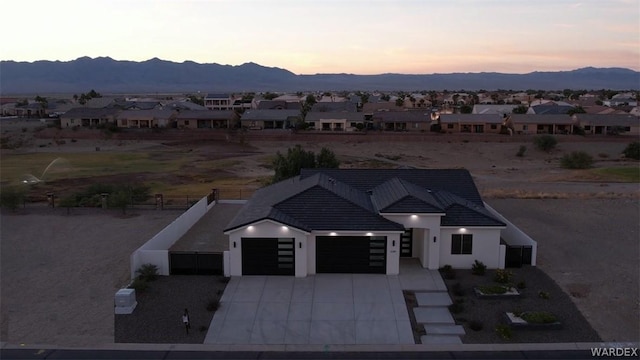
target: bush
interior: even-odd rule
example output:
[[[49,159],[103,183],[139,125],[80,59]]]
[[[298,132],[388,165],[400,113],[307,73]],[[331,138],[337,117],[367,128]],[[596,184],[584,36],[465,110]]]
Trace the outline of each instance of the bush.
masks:
[[[561,167],[569,169],[586,169],[592,167],[594,160],[592,156],[587,153],[583,151],[574,151],[569,154],[565,155],[561,158]]]
[[[138,294],[147,290],[149,286],[147,281],[143,279],[139,278],[135,278],[132,282],[128,287],[134,289]]]
[[[478,331],[482,330],[483,326],[483,322],[477,320],[473,320],[469,322],[469,328],[474,331]]]
[[[206,308],[206,310],[210,312],[214,312],[219,309],[220,305],[220,301],[217,299],[213,298],[208,301]]]
[[[498,282],[499,283],[507,283],[511,281],[513,274],[513,273],[507,270],[503,269],[496,269],[494,277],[494,281]]]
[[[550,299],[550,294],[548,292],[544,291],[540,291],[538,294],[539,297],[543,299]]]
[[[540,324],[544,324],[553,323],[557,321],[557,317],[552,314],[547,312],[525,312],[518,316],[529,323]]]
[[[496,326],[495,330],[499,337],[500,336],[503,340],[508,340],[512,338],[512,332],[511,328],[507,325],[503,324],[500,324]]]
[[[640,143],[639,141],[635,141],[626,146],[628,147],[624,149],[623,153],[626,158],[634,159],[636,160],[640,160]]]
[[[536,148],[542,151],[549,152],[556,147],[557,143],[557,141],[555,137],[551,135],[540,135],[542,136],[538,136],[534,137],[533,141]]]
[[[5,186],[0,189],[0,206],[7,208],[13,211],[17,210],[24,198],[24,195],[22,191],[13,187],[7,187]]]
[[[472,266],[472,274],[482,276],[484,275],[486,270],[487,266],[481,262],[477,260],[475,260]]]
[[[455,283],[452,287],[452,293],[456,296],[464,296],[465,292],[460,283]]]
[[[462,312],[463,310],[464,312],[464,306],[462,303],[456,302],[448,306],[449,311],[453,314],[457,314]]]
[[[148,263],[140,266],[140,268],[136,270],[136,274],[138,274],[138,278],[145,281],[150,282],[156,280],[156,279],[158,275],[158,268],[157,266],[153,264]]]
[[[519,148],[518,152],[516,154],[517,157],[523,157],[527,149],[527,147],[523,145],[522,144]]]
[[[443,275],[444,278],[447,279],[455,279],[456,277],[456,273],[454,269],[453,269],[451,265],[444,265],[440,270]]]

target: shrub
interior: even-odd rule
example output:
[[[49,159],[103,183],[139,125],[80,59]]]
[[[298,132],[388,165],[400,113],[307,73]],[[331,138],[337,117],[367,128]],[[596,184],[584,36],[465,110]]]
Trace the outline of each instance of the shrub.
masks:
[[[640,160],[640,141],[635,141],[626,146],[626,147],[623,152],[624,156],[631,159]]]
[[[473,320],[469,322],[469,328],[474,331],[478,331],[482,330],[483,326],[483,322],[477,320]]]
[[[16,188],[12,187],[3,186],[0,190],[0,206],[7,208],[13,211],[17,210],[20,204],[24,200],[24,195],[22,191]]]
[[[549,152],[556,147],[557,143],[557,141],[555,137],[551,135],[540,135],[542,136],[538,136],[534,137],[533,141],[536,148],[542,151]]]
[[[540,324],[544,324],[553,323],[557,321],[556,316],[550,313],[546,312],[525,312],[518,316],[529,323]]]
[[[565,155],[561,158],[561,167],[569,169],[585,169],[590,168],[593,164],[594,160],[592,156],[587,153],[583,151],[574,151],[569,154]]]
[[[519,148],[518,152],[516,154],[517,157],[523,157],[527,149],[527,147],[523,145],[522,144]]]
[[[524,289],[526,288],[526,284],[525,281],[519,281],[517,284],[517,288],[520,289]]]
[[[212,312],[217,311],[220,306],[220,302],[218,299],[214,298],[213,298],[208,301],[206,308],[207,311]]]
[[[539,297],[543,299],[550,299],[550,294],[548,292],[544,291],[540,291],[538,294]]]
[[[507,270],[503,269],[496,269],[494,277],[494,281],[495,281],[499,283],[509,283],[513,275],[513,273]]]
[[[452,287],[452,291],[455,296],[464,296],[465,292],[460,283],[455,283]]]
[[[158,268],[157,266],[153,264],[148,263],[140,266],[140,268],[136,270],[136,274],[138,274],[138,278],[149,282],[156,280],[156,279],[158,275]]]
[[[499,337],[500,336],[503,340],[508,340],[512,338],[512,332],[511,328],[507,325],[503,324],[500,324],[496,326],[495,330]]]
[[[458,302],[455,302],[448,306],[449,311],[453,314],[457,314],[463,311],[464,311],[464,306],[463,304]]]
[[[129,288],[130,288],[134,289],[138,294],[147,290],[149,286],[147,281],[143,279],[139,278],[137,278],[133,280],[129,286]]]
[[[453,269],[451,265],[444,265],[440,270],[443,275],[444,278],[447,279],[455,279],[456,277],[456,273],[454,269]]]
[[[475,260],[472,266],[472,274],[481,276],[485,274],[485,273],[487,266],[481,262],[477,260]]]

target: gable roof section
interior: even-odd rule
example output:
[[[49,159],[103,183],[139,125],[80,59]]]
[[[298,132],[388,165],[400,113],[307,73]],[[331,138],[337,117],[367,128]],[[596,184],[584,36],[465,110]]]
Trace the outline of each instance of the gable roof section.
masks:
[[[431,190],[421,188],[404,180],[395,177],[377,186],[371,191],[373,200],[379,212],[384,213],[444,213],[445,211],[432,194]]]
[[[459,196],[469,201],[478,205],[483,206],[483,202],[470,173],[465,169],[302,169],[301,174],[301,179],[315,174],[321,172],[337,180],[364,192],[372,190],[377,186],[395,177],[399,178],[424,189],[437,190],[443,190]]]
[[[441,123],[455,123],[470,124],[472,123],[483,124],[487,123],[500,124],[504,121],[502,115],[488,113],[490,114],[444,114],[440,115],[440,119]]]
[[[446,215],[441,218],[441,226],[505,226],[507,225],[497,219],[482,205],[478,205],[451,193],[444,191],[439,191],[435,193],[439,202],[446,210]]]
[[[555,115],[549,115],[527,114],[511,114],[510,117],[513,123],[522,124],[529,124],[550,125],[555,124],[566,125],[575,124],[576,122],[573,117],[565,114]]]
[[[311,121],[334,120],[359,121],[364,121],[364,114],[356,112],[313,112],[313,111],[306,114],[305,121],[309,122]]]
[[[367,194],[320,173],[303,179],[298,177],[286,180],[280,182],[258,190],[251,199],[240,211],[224,231],[229,231],[262,220],[269,219],[280,222],[305,231],[320,230],[356,230],[360,229],[377,230],[404,230],[403,226],[388,220],[377,214]]]
[[[186,119],[187,120],[191,119],[212,120],[226,120],[234,118],[235,114],[234,110],[219,110],[215,111],[206,109],[207,110],[185,110],[181,111],[177,114],[176,118],[180,120]]]
[[[70,119],[75,118],[102,118],[113,117],[118,114],[120,110],[112,108],[93,108],[77,107],[65,112],[65,114],[61,115],[61,118],[68,118]]]

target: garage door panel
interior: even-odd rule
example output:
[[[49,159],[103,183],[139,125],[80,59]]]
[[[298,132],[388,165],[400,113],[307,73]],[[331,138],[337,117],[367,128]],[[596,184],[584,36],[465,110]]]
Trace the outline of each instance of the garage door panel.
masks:
[[[316,237],[316,273],[386,273],[386,237],[343,236]]]
[[[295,263],[294,238],[242,238],[242,275],[295,275]]]

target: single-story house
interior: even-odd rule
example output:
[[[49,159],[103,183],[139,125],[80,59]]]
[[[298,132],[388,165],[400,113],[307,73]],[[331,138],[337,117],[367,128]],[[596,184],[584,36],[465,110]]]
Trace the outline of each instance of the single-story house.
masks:
[[[542,104],[536,105],[532,104],[528,109],[527,114],[534,115],[559,115],[568,114],[569,111],[576,108],[569,103],[557,101],[559,102],[550,101]]]
[[[292,127],[295,123],[301,119],[301,114],[299,110],[246,110],[241,116],[241,124],[243,128],[256,129],[286,129]]]
[[[505,125],[513,130],[514,133],[519,134],[570,134],[574,132],[574,126],[579,125],[576,118],[565,114],[555,115],[514,114],[510,114],[505,120]]]
[[[575,114],[575,116],[586,134],[600,134],[605,135],[609,134],[640,135],[640,118],[636,116],[628,114],[627,115],[611,114],[602,115],[600,114]]]
[[[320,100],[311,107],[311,112],[357,112],[357,105],[351,102],[345,101],[328,102],[324,102]]]
[[[111,108],[96,108],[78,107],[69,110],[60,116],[61,128],[86,127],[90,127],[112,123],[116,123],[116,117],[120,111],[119,109]]]
[[[310,129],[313,129],[327,131],[355,131],[360,123],[363,129],[364,127],[364,114],[360,112],[316,112],[310,111],[305,118],[305,122],[308,124]]]
[[[458,133],[458,132],[475,133],[499,133],[504,120],[503,116],[499,114],[443,114],[439,116],[442,131]]]
[[[514,109],[520,105],[508,104],[497,105],[495,104],[475,104],[473,107],[472,114],[492,114],[507,115],[512,113]]]
[[[431,126],[435,122],[431,112],[427,111],[381,111],[373,114],[372,119],[374,126],[389,131],[429,131]]]
[[[301,111],[301,103],[298,101],[271,100],[259,100],[257,103],[256,109],[261,110],[296,110]]]
[[[234,110],[219,110],[215,111],[211,110],[184,110],[179,112],[176,116],[177,128],[189,128],[193,129],[200,128],[231,128],[237,120],[238,116]]]
[[[229,236],[229,272],[231,276],[254,275],[288,275],[300,277],[318,273],[365,273],[398,274],[400,257],[417,258],[424,268],[437,269],[447,264],[457,268],[470,268],[476,259],[491,268],[504,268],[506,248],[501,242],[501,230],[506,229],[506,224],[491,213],[485,206],[469,172],[463,169],[303,169],[300,176],[279,182],[258,190],[231,221],[223,232]]]
[[[117,123],[118,127],[127,128],[160,128],[171,127],[175,119],[177,113],[172,110],[126,110],[121,112],[117,116],[118,121]]]

